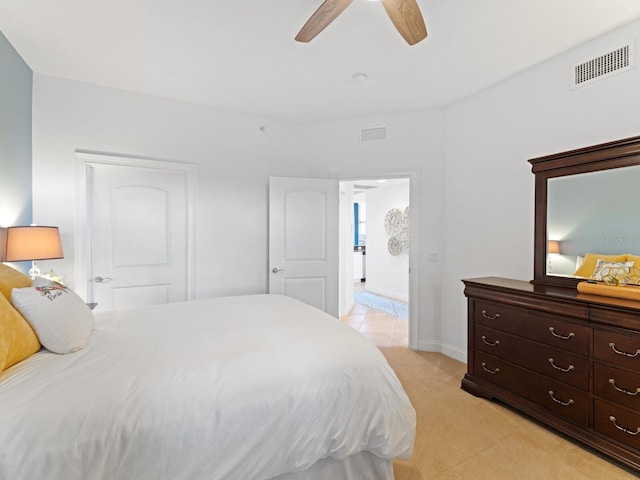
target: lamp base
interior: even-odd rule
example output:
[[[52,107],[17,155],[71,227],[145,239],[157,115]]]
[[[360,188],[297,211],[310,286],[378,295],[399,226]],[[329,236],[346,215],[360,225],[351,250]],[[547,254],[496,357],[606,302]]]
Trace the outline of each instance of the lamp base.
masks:
[[[28,272],[32,279],[35,279],[35,277],[40,276],[41,272],[37,265],[37,262],[34,260],[33,259],[31,268]]]

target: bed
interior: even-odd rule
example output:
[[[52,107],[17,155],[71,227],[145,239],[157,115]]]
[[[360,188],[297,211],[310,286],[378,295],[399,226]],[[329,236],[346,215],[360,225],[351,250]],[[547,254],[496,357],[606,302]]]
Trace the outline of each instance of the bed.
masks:
[[[269,479],[288,480],[345,479],[372,480],[393,479],[392,458],[407,458],[412,454],[416,418],[412,405],[394,373],[379,350],[347,325],[297,300],[282,295],[249,295],[110,311],[95,311],[95,323],[84,347],[70,354],[56,354],[44,348],[0,373],[0,479],[129,480]]]

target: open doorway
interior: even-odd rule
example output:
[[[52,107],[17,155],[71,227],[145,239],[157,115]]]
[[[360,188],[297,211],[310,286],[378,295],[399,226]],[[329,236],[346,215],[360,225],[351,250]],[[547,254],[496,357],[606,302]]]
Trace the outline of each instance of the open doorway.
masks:
[[[340,185],[341,199],[340,237],[341,241],[341,319],[380,346],[408,346],[409,336],[409,276],[410,254],[409,236],[410,216],[410,178],[377,178],[373,179],[341,181]]]

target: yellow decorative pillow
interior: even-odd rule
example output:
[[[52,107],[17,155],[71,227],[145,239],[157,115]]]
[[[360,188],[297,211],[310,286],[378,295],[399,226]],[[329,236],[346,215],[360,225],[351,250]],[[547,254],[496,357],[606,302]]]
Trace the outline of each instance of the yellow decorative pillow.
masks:
[[[7,265],[0,263],[0,294],[2,294],[7,301],[11,301],[12,288],[22,288],[31,286],[32,282],[31,278],[23,273]]]
[[[631,254],[626,254],[627,260],[625,261],[634,262],[634,267],[640,267],[640,256]]]
[[[629,277],[629,283],[637,285],[640,285],[640,256],[631,254],[627,254],[627,262],[633,262],[633,267],[631,267]]]
[[[582,277],[591,277],[595,269],[598,260],[601,259],[612,263],[627,262],[627,254],[617,255],[604,255],[598,254],[586,253],[585,256],[584,261],[576,271],[574,275]]]
[[[2,295],[0,295],[0,371],[4,370],[37,352],[40,348],[40,343],[35,333],[31,327],[18,311],[14,309],[7,299]]]

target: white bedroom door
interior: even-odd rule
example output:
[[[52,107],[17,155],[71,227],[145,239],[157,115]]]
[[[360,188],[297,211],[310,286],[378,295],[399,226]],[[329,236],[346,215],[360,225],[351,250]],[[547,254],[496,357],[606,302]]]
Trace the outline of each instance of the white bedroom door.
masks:
[[[90,298],[100,309],[119,308],[183,301],[188,299],[187,259],[188,239],[188,207],[187,178],[184,174],[134,167],[105,165],[91,168],[89,176],[90,224]]]
[[[269,190],[269,292],[291,296],[316,307],[336,317],[339,315],[339,285],[338,240],[339,230],[338,223],[339,189],[337,180],[278,177],[270,177]]]

